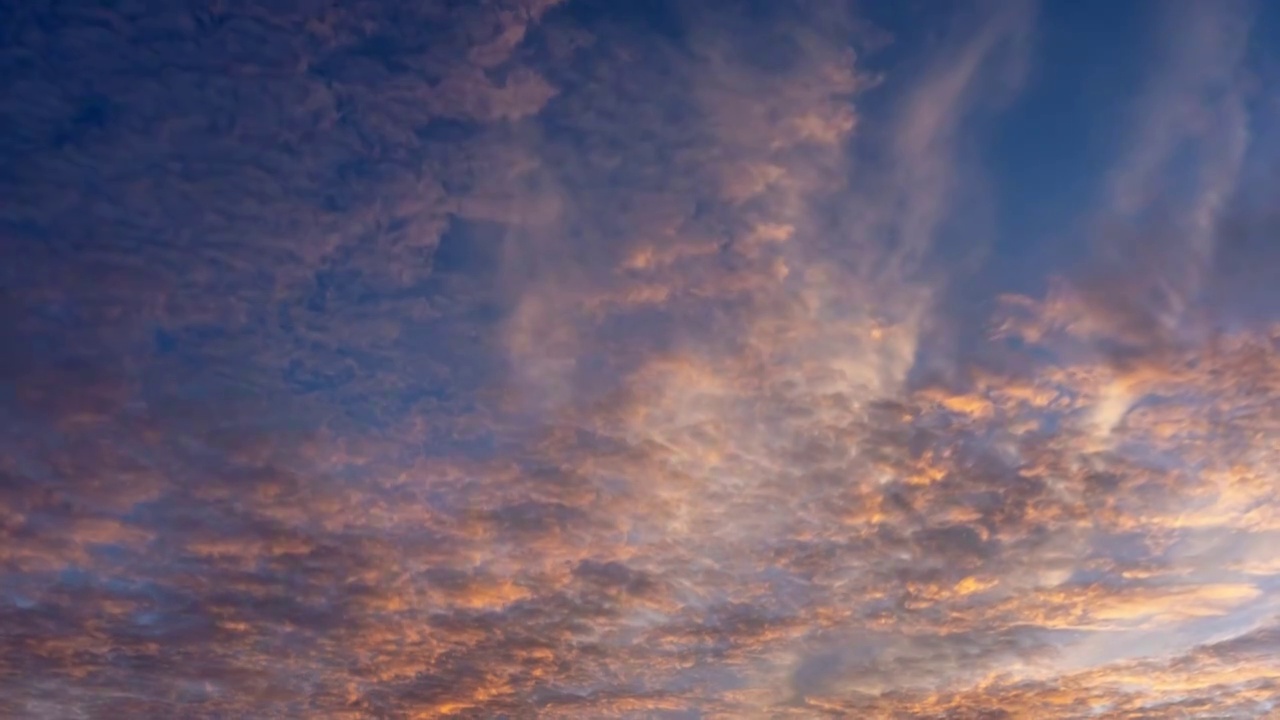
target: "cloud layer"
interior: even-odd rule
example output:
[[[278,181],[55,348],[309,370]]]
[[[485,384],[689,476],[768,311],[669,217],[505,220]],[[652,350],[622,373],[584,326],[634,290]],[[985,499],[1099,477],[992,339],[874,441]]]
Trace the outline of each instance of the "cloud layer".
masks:
[[[1275,290],[1274,159],[1263,8],[1242,3],[1166,3],[1144,10],[1134,92],[1081,210],[1059,243],[1037,286],[990,276],[1007,208],[989,161],[1006,117],[1043,76],[1046,10],[1029,3],[974,4],[897,17],[874,6],[733,0],[710,3],[525,0],[333,3],[30,3],[0,11],[0,247],[0,714],[13,718],[228,717],[1044,718],[1261,717],[1277,712],[1280,507],[1280,299]]]

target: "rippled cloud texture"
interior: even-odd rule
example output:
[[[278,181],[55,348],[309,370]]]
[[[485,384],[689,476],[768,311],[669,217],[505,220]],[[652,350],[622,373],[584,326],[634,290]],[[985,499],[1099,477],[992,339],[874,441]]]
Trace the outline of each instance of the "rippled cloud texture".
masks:
[[[1260,718],[1280,711],[1280,168],[1275,7],[1233,1],[886,3],[630,0],[65,2],[0,3],[0,715],[10,718]]]

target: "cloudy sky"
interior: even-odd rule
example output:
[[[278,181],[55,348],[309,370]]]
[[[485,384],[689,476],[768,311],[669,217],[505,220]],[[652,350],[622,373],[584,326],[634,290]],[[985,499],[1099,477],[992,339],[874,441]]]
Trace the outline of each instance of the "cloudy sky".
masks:
[[[23,719],[454,718],[1259,718],[1280,715],[1280,27],[1280,5],[1223,0],[884,1],[788,0],[28,0],[0,3],[0,717]]]

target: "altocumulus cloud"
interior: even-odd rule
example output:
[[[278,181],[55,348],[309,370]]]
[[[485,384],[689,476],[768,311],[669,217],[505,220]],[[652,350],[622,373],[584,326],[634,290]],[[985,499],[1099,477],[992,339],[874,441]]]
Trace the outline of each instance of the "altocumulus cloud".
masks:
[[[0,715],[17,718],[789,718],[1265,717],[1280,703],[1280,503],[1280,296],[1277,291],[1274,60],[1264,40],[1279,21],[1265,4],[1173,2],[1104,10],[1018,2],[904,9],[888,4],[554,0],[173,3],[16,2],[0,9],[0,663]],[[1060,138],[1026,132],[1057,112],[1082,119]],[[1084,34],[1117,72],[1091,73],[1074,38]]]

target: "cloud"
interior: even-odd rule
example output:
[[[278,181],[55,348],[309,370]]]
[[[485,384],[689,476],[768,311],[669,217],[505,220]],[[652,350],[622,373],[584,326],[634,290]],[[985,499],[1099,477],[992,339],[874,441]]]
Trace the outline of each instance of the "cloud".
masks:
[[[1100,229],[1099,254],[1106,269],[1085,290],[1105,305],[1098,314],[1129,342],[1172,342],[1175,334],[1197,328],[1197,318],[1188,316],[1204,291],[1214,262],[1221,224],[1237,186],[1252,135],[1244,61],[1249,39],[1253,9],[1248,3],[1225,3],[1212,7],[1174,3],[1165,8],[1160,21],[1168,31],[1161,34],[1156,68],[1138,102],[1129,147],[1112,170],[1110,196]],[[1115,283],[1121,273],[1127,275],[1127,282]]]
[[[1280,337],[1261,291],[1227,287],[1267,257],[1268,216],[1241,189],[1259,145],[1246,75],[1251,17],[1246,6],[1171,5],[1153,33],[1161,39],[1120,153],[1083,225],[1098,239],[1081,272],[1055,276],[1043,297],[1003,295],[974,354],[961,354],[947,286],[980,261],[998,203],[977,145],[1035,77],[1037,7],[976,5],[918,17],[892,43],[854,8],[796,3],[503,2],[357,5],[16,11],[3,61],[19,70],[0,107],[4,303],[0,319],[0,525],[0,714],[15,717],[1042,717],[1263,716],[1275,708],[1275,479]]]

